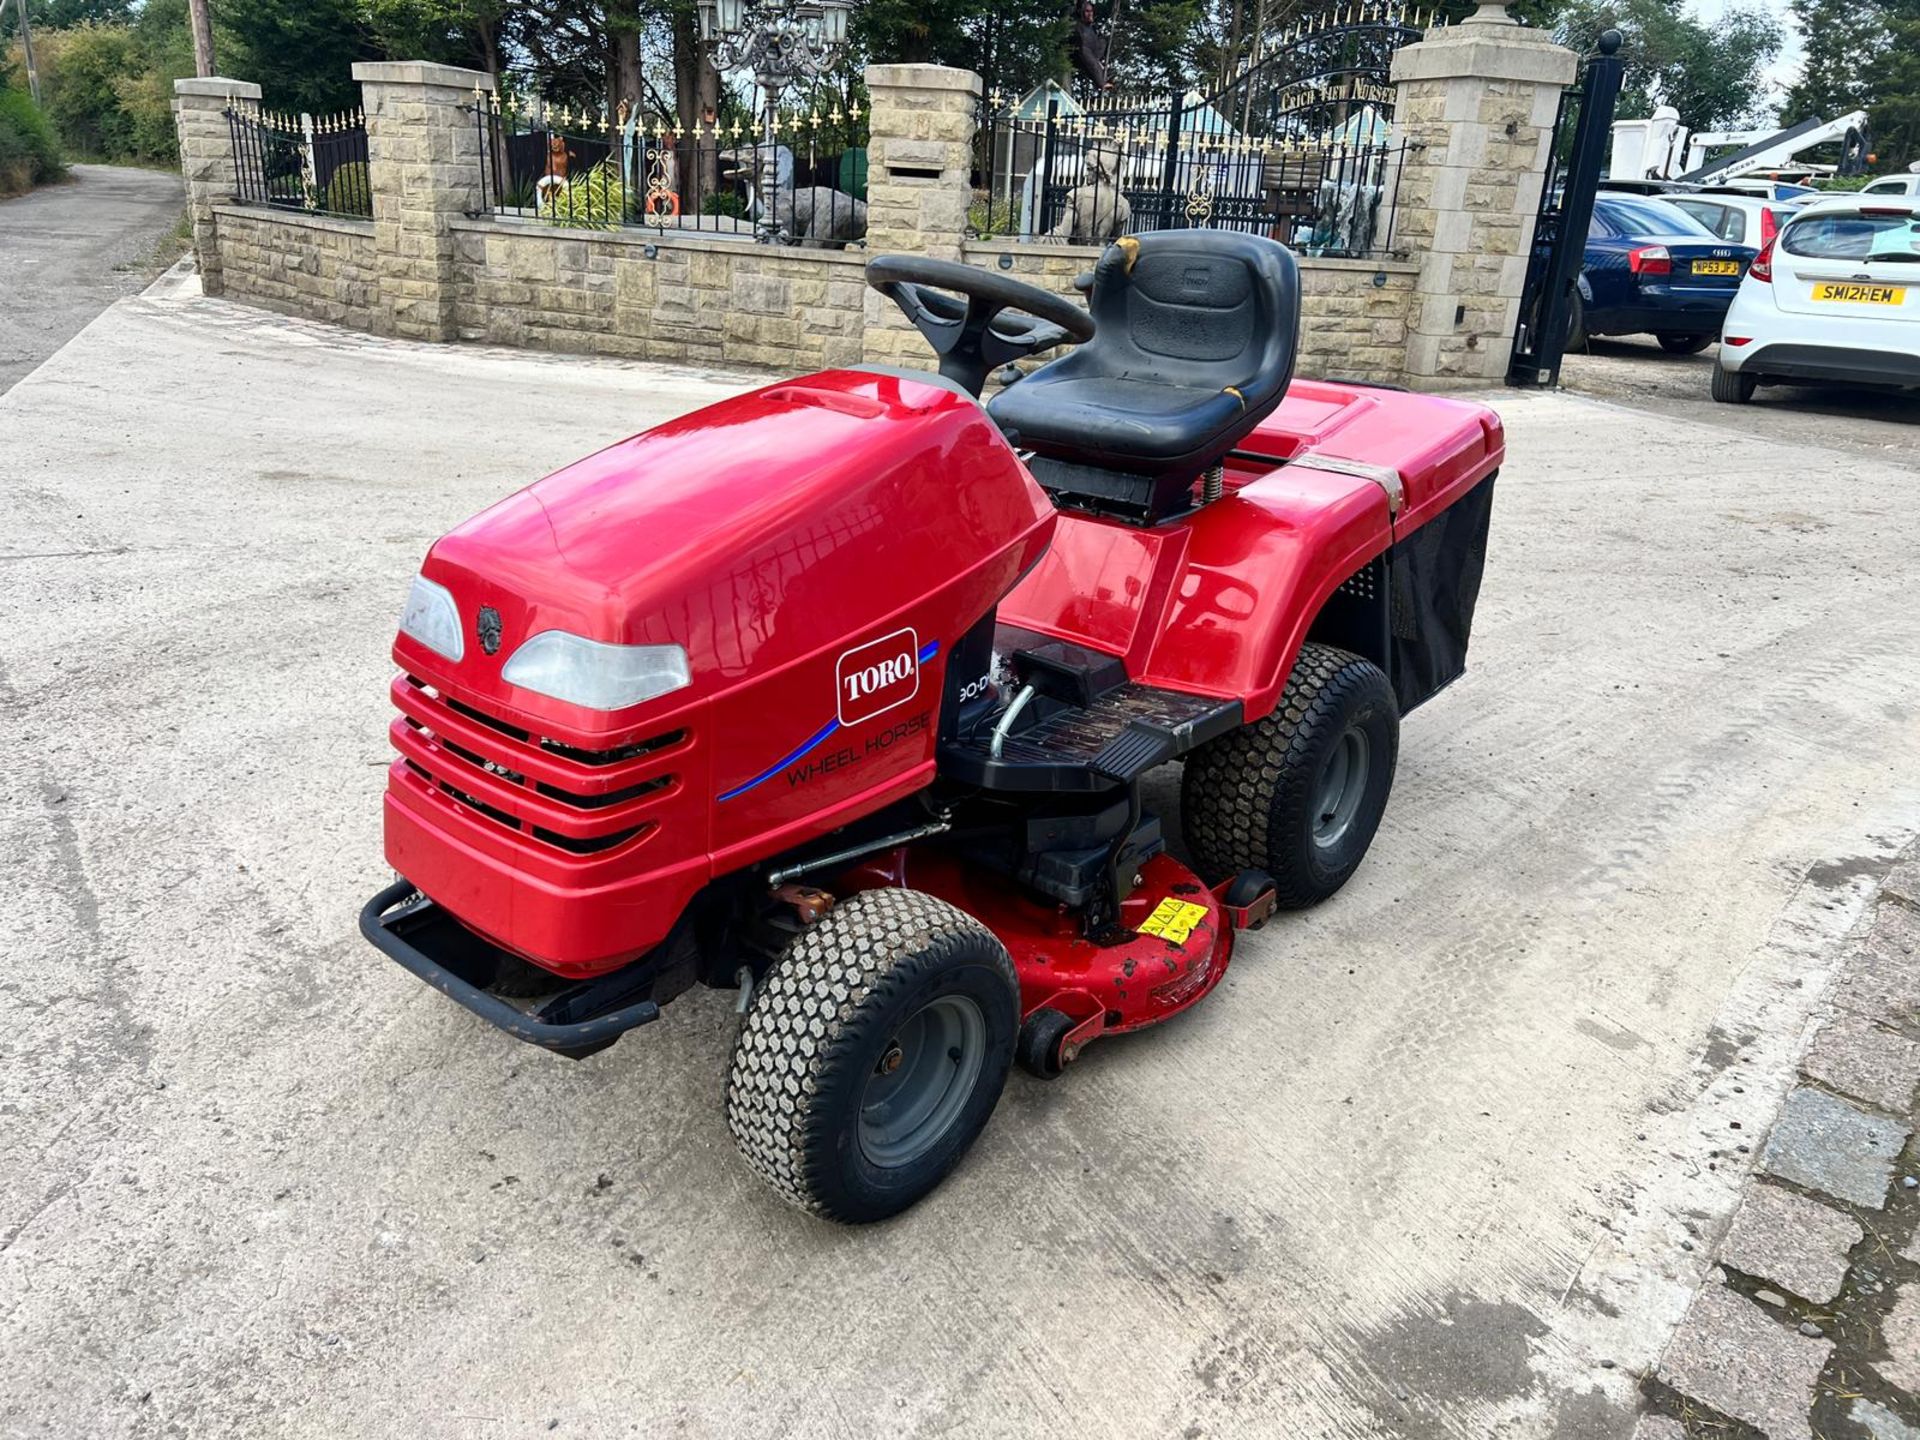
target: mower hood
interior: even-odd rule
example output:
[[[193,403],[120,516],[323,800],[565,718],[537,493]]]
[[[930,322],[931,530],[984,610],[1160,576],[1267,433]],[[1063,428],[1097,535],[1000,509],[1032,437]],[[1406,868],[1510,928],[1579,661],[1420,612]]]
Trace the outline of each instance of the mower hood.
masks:
[[[1054,527],[1053,509],[979,405],[931,376],[845,370],[774,384],[663,424],[560,470],[464,522],[432,547],[421,572],[454,595],[466,641],[461,660],[450,661],[402,634],[394,655],[410,674],[589,736],[618,730],[632,717],[584,710],[507,685],[499,672],[531,636],[554,629],[612,645],[682,645],[692,679],[673,705],[709,698],[747,678],[804,660],[843,637],[898,615],[976,567],[997,570],[996,556],[1030,564]],[[999,597],[982,593],[981,612]]]

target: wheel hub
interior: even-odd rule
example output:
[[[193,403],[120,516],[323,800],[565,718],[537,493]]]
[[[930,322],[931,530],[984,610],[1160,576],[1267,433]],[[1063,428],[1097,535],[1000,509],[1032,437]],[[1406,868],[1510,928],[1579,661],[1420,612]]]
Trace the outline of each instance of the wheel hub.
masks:
[[[1365,796],[1370,765],[1370,749],[1365,732],[1351,725],[1342,735],[1330,754],[1316,785],[1313,819],[1313,839],[1317,847],[1330,848],[1338,846],[1347,835]]]
[[[864,1156],[874,1165],[890,1168],[911,1164],[932,1150],[954,1125],[974,1090],[983,1068],[987,1047],[986,1019],[976,1002],[963,995],[946,995],[932,1001],[908,1018],[879,1055],[862,1097],[858,1125],[859,1142]]]

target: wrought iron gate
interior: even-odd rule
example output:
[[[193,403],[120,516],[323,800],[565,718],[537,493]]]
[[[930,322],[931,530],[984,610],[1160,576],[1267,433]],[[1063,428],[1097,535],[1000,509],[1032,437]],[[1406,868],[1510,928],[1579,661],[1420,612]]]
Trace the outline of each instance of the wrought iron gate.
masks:
[[[1597,53],[1587,59],[1581,84],[1563,91],[1541,193],[1507,380],[1515,386],[1551,386],[1557,383],[1568,327],[1570,305],[1580,271],[1601,167],[1606,150],[1624,65],[1618,56],[1623,37],[1612,29],[1599,36]]]

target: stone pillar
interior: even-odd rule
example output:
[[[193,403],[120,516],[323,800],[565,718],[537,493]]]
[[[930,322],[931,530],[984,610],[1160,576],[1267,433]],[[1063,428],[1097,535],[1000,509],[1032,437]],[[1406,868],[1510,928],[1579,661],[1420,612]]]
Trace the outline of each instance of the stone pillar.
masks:
[[[486,102],[494,87],[491,77],[482,72],[425,62],[355,63],[352,76],[362,83],[374,220],[377,286],[371,318],[375,334],[444,342],[455,338],[455,240],[449,222],[482,209],[482,149],[474,105]]]
[[[973,143],[983,82],[972,71],[924,64],[868,66],[864,74],[871,98],[869,157],[867,247],[870,254],[911,253],[959,262],[972,192]],[[869,289],[866,296],[865,356],[868,362],[931,368],[935,362],[929,349],[892,303]]]
[[[1473,17],[1394,54],[1391,73],[1397,89],[1395,123],[1409,147],[1400,172],[1393,235],[1419,261],[1407,351],[1407,379],[1417,389],[1497,383],[1506,374],[1553,128],[1562,91],[1576,76],[1576,54],[1505,17],[1503,6],[1483,4]]]
[[[177,79],[173,107],[195,252],[205,294],[218,296],[224,289],[213,206],[234,200],[238,184],[233,142],[226,112],[233,103],[258,102],[262,92],[257,84],[219,77]]]

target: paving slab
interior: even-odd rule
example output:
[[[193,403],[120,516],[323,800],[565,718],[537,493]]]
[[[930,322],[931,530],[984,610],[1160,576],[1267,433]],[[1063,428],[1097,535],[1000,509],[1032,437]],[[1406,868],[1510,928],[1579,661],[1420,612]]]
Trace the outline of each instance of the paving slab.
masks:
[[[1766,1173],[1868,1208],[1882,1207],[1894,1162],[1910,1134],[1905,1125],[1815,1088],[1802,1086],[1790,1093],[1763,1151],[1759,1168]]]
[[[1920,1044],[1863,1016],[1843,1012],[1821,1029],[1802,1061],[1802,1072],[1823,1085],[1897,1114],[1910,1110],[1916,1086],[1920,1084]]]
[[[1901,1288],[1880,1326],[1880,1336],[1887,1353],[1886,1358],[1872,1362],[1875,1369],[1889,1384],[1920,1395],[1920,1287],[1910,1284]]]
[[[1909,858],[1899,862],[1890,870],[1883,884],[1883,894],[1900,900],[1920,912],[1920,858]]]
[[[1681,1394],[1762,1430],[1772,1440],[1812,1440],[1808,1417],[1815,1384],[1833,1347],[1830,1341],[1803,1337],[1726,1287],[1710,1285],[1697,1294],[1659,1366],[1660,1378]]]
[[[1909,1424],[1889,1409],[1873,1401],[1862,1398],[1853,1401],[1849,1409],[1849,1418],[1861,1427],[1872,1440],[1920,1440],[1920,1429]]]
[[[1632,1433],[1631,1440],[1688,1440],[1684,1427],[1677,1421],[1669,1417],[1658,1415],[1643,1415]]]
[[[1825,1303],[1839,1294],[1848,1265],[1848,1252],[1864,1237],[1861,1227],[1849,1217],[1826,1206],[1775,1187],[1753,1183],[1718,1252],[1720,1262],[1780,1286],[1814,1303]]]
[[[1868,1019],[1912,1027],[1920,1018],[1920,914],[1899,901],[1877,905],[1873,923],[1844,961],[1831,994],[1837,1008]]]

